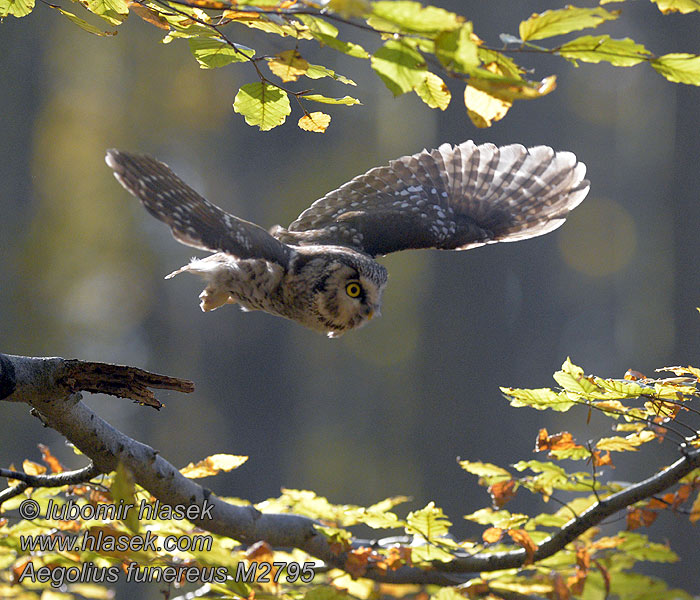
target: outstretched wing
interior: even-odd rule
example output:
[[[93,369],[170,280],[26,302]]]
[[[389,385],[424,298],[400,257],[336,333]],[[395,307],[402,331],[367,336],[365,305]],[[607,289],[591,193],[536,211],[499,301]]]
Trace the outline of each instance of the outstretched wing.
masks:
[[[291,254],[291,249],[259,226],[227,213],[208,201],[182,181],[167,165],[147,155],[138,155],[111,149],[106,152],[105,162],[113,169],[116,179],[132,194],[140,200],[149,213],[169,226],[174,237],[183,244],[206,250],[225,252],[240,258],[264,258],[287,267]]]
[[[348,246],[373,256],[411,248],[430,248],[461,250],[499,241],[515,241],[545,234],[562,225],[569,212],[585,198],[590,184],[584,179],[586,167],[571,152],[556,152],[545,145],[527,149],[519,144],[497,148],[494,144],[475,145],[471,140],[456,146],[444,144],[437,149],[399,158],[387,166],[371,169],[315,202],[286,229],[280,228],[273,234],[283,241],[296,244],[334,244]]]

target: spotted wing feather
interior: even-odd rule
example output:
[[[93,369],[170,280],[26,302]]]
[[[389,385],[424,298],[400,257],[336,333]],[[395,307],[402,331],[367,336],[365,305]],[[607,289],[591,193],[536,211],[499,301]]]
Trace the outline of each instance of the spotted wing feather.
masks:
[[[261,257],[287,267],[291,252],[290,248],[257,225],[229,214],[208,201],[182,181],[167,165],[149,156],[132,154],[112,149],[107,151],[105,161],[114,171],[115,177],[128,191],[140,200],[149,213],[169,225],[175,238],[184,244],[205,250],[228,253],[244,259]]]
[[[445,143],[437,149],[399,158],[387,166],[371,169],[315,202],[286,229],[279,228],[274,234],[284,242],[299,244],[335,244],[349,246],[372,256],[413,248],[430,248],[461,250],[499,241],[515,241],[545,234],[562,225],[569,212],[583,200],[589,190],[589,182],[584,179],[585,167],[571,152],[556,152],[545,145],[528,149],[520,145],[497,147],[492,144],[477,145],[469,140],[455,147]]]

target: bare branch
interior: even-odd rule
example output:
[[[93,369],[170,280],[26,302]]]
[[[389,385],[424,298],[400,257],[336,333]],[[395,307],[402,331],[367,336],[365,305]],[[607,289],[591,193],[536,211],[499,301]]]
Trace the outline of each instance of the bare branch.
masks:
[[[96,476],[103,473],[92,463],[81,469],[54,474],[45,475],[33,475],[8,469],[4,469],[0,468],[0,477],[11,479],[19,480],[19,483],[0,492],[0,505],[7,500],[20,494],[29,488],[46,487],[60,487],[66,485],[74,485],[82,483],[86,483]]]

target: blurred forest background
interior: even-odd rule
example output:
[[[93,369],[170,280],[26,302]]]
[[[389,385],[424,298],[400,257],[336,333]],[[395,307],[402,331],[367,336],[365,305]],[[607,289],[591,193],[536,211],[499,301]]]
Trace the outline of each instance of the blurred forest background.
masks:
[[[460,87],[450,82],[454,97],[447,112],[431,111],[413,94],[395,99],[365,63],[318,48],[303,55],[357,81],[352,91],[327,79],[312,82],[314,89],[331,96],[357,95],[364,106],[329,108],[334,120],[325,136],[298,130],[296,105],[286,125],[262,134],[230,108],[238,86],[258,80],[250,66],[240,64],[213,71],[199,69],[185,42],[159,45],[162,32],[132,16],[113,39],[92,36],[40,5],[30,17],[0,23],[0,350],[11,354],[61,356],[128,364],[196,381],[195,394],[160,393],[166,406],[160,413],[113,398],[93,396],[86,401],[121,431],[156,448],[178,467],[217,452],[251,455],[249,462],[235,472],[204,482],[219,494],[261,501],[285,487],[311,489],[335,502],[371,504],[389,495],[406,494],[418,508],[433,500],[451,517],[459,536],[481,531],[460,517],[489,503],[487,493],[456,464],[457,457],[505,465],[530,457],[538,429],[570,430],[583,441],[605,432],[583,411],[554,415],[509,407],[497,386],[545,387],[568,354],[587,371],[618,378],[630,367],[651,375],[657,366],[698,363],[700,257],[700,89],[667,82],[646,65],[628,68],[581,64],[578,69],[560,59],[530,55],[517,57],[538,78],[557,73],[558,90],[540,100],[517,103],[504,120],[487,130],[476,129],[465,116]],[[587,165],[592,192],[561,229],[545,237],[458,253],[414,250],[382,259],[391,274],[381,319],[334,341],[282,319],[227,307],[205,315],[198,307],[199,280],[185,276],[166,282],[162,278],[193,255],[118,185],[103,160],[106,147],[148,152],[162,159],[195,188],[228,211],[265,226],[288,223],[313,200],[369,168],[443,142],[457,143],[470,138],[478,142],[542,144],[573,151]],[[655,52],[697,52],[698,14],[662,16],[653,4],[622,3],[623,17],[599,31],[633,39]],[[27,414],[26,406],[3,406],[0,421],[0,461],[3,466],[38,457],[37,442],[46,443],[71,468],[82,465],[58,435]],[[480,38],[497,47],[500,32],[517,33],[518,23],[532,13],[564,5],[541,1],[468,2],[437,0],[433,3],[467,16]],[[684,561],[652,571],[678,586],[700,592],[700,539],[683,515],[663,514],[648,533],[657,541],[669,539]],[[644,478],[676,458],[677,448],[669,443],[621,460],[607,476],[627,481]],[[268,54],[293,47],[291,42],[233,25],[229,36]],[[530,502],[523,490],[509,510],[558,510]],[[351,31],[344,37],[375,49],[380,41]],[[139,591],[145,599],[159,597],[155,584]]]

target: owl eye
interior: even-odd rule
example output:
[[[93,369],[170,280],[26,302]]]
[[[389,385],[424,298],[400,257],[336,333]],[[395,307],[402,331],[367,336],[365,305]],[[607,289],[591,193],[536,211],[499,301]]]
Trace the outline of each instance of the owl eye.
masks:
[[[346,294],[352,298],[355,298],[359,297],[362,291],[362,287],[359,283],[355,281],[350,281],[352,282],[347,283],[345,288]]]

